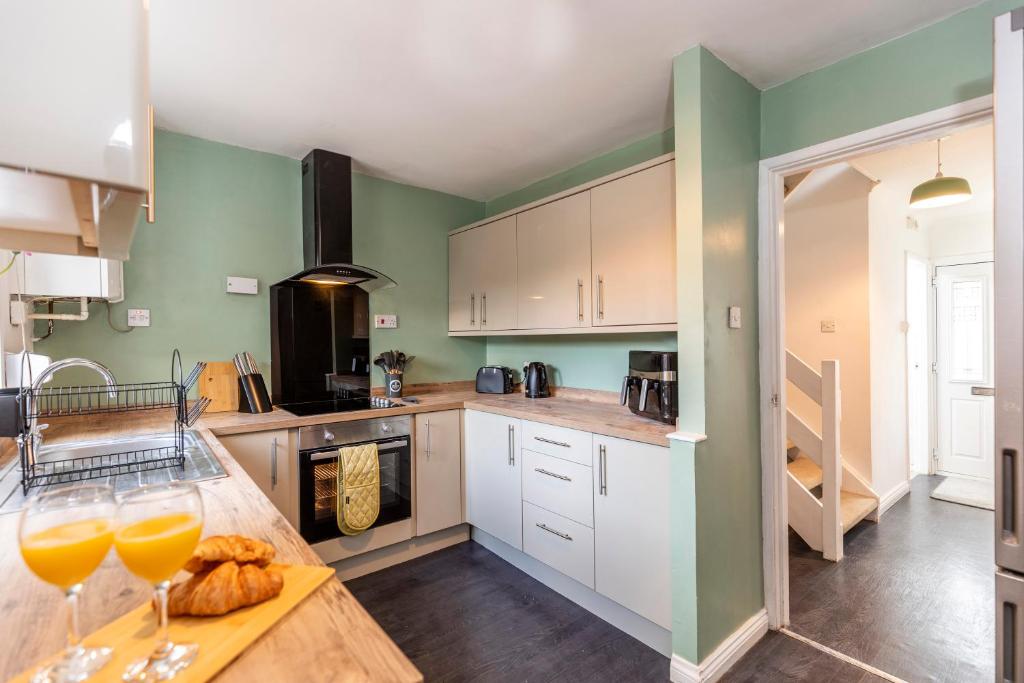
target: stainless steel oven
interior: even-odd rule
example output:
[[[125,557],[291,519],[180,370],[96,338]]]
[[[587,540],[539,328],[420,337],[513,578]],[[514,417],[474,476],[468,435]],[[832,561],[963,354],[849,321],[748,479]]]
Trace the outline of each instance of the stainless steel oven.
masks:
[[[409,415],[400,417],[377,418],[299,428],[299,511],[300,533],[307,542],[313,543],[342,536],[336,520],[337,495],[338,452],[341,447],[373,442],[377,444],[380,469],[380,514],[373,528],[410,518],[412,509],[411,454],[411,433],[412,419]]]

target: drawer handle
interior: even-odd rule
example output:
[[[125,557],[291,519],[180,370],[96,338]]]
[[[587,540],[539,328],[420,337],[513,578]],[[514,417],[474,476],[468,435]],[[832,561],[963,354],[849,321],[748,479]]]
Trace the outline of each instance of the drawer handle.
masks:
[[[564,539],[569,541],[573,540],[571,536],[567,534],[553,529],[542,523],[536,523],[536,526],[541,529]]]
[[[570,448],[572,446],[570,444],[541,437],[537,436],[533,436],[534,439],[541,442],[566,448]]]
[[[570,477],[552,472],[542,468],[534,468],[534,471],[545,475],[565,481],[570,482],[573,480]]]

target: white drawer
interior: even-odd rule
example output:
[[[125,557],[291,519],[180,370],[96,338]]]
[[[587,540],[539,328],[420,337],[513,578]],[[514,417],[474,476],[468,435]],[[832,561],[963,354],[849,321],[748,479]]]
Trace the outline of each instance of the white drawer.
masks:
[[[594,538],[592,529],[531,504],[523,502],[523,548],[526,553],[590,588],[594,589]]]
[[[523,468],[523,500],[593,528],[593,472],[592,468],[574,462],[527,450],[522,450]]]
[[[523,439],[522,448],[573,461],[591,467],[593,463],[592,448],[592,433],[535,422],[523,420],[522,424],[523,430]]]

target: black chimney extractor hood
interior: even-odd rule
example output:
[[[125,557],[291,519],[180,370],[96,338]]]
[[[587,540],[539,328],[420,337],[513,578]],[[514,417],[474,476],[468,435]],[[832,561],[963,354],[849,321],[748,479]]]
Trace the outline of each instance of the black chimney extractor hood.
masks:
[[[314,149],[302,160],[302,202],[304,270],[277,285],[284,286],[303,284],[338,285],[356,285],[367,291],[394,286],[395,282],[376,270],[352,264],[352,212],[351,157],[319,149]]]

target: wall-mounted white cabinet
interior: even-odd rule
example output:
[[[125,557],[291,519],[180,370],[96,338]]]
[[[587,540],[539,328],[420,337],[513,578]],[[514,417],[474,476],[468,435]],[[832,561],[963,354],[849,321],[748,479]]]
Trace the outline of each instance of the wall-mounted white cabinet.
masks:
[[[668,162],[593,188],[590,192],[591,209],[590,240],[595,293],[594,302],[594,326],[641,325],[671,323],[676,320],[676,289],[674,165]]]
[[[23,277],[13,277],[12,293],[19,293],[27,297],[70,298],[86,297],[117,302],[123,300],[123,268],[121,262],[98,258],[39,253],[23,253],[19,258],[24,259],[20,265]]]
[[[497,333],[540,334],[594,332],[667,331],[676,329],[674,163],[668,155],[478,224],[465,227],[449,235],[450,313],[449,333],[454,336],[488,335]]]
[[[590,325],[590,235],[591,215],[589,194],[584,192],[561,199],[516,215],[517,255],[517,327],[528,329],[551,329],[585,327]]]
[[[149,106],[148,5],[147,0],[107,0],[85,3],[3,2],[0,25],[0,61],[9,67],[0,70],[0,87],[5,103],[0,112],[0,248],[126,259],[141,205],[147,202],[152,183],[152,118]]]
[[[449,329],[454,332],[508,330],[516,328],[516,217],[513,216],[449,237]]]

